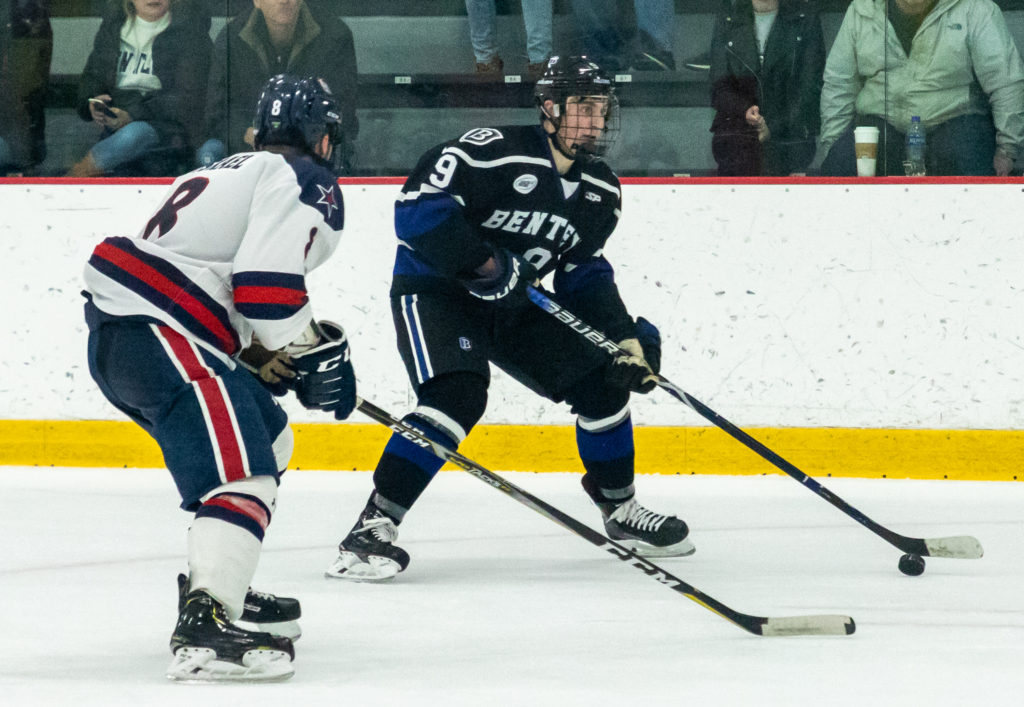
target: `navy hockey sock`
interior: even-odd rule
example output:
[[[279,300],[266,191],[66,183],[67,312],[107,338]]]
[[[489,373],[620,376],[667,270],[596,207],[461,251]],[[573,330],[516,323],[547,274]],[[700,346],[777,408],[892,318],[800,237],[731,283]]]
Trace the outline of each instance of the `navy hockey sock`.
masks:
[[[634,453],[633,430],[628,405],[611,416],[597,420],[578,416],[576,428],[576,435],[579,454],[585,468],[584,487],[595,501],[620,503],[633,497]]]
[[[372,502],[398,523],[415,502],[445,462],[429,450],[423,448],[395,432],[387,444],[373,476],[376,492],[371,498]],[[429,438],[451,449],[457,449],[458,442],[434,423],[423,416],[414,413],[406,416],[402,420],[420,431]]]

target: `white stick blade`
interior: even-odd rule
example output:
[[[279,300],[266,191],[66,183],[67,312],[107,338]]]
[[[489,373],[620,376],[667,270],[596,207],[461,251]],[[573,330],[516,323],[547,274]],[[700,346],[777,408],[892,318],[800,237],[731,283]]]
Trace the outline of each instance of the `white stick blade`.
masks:
[[[855,622],[850,616],[834,615],[816,615],[814,616],[802,616],[769,618],[762,627],[762,636],[832,635],[848,635],[855,632]]]
[[[983,549],[980,543],[976,538],[969,536],[956,536],[940,538],[925,539],[925,543],[929,556],[968,559],[977,559],[983,557]]]

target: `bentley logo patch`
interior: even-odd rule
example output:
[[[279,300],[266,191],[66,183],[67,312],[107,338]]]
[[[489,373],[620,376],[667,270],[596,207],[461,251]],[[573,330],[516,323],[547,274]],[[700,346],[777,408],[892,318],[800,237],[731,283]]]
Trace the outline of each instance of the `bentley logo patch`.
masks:
[[[496,140],[504,138],[501,132],[492,128],[476,128],[466,133],[460,138],[459,142],[463,142],[476,145],[484,145]]]

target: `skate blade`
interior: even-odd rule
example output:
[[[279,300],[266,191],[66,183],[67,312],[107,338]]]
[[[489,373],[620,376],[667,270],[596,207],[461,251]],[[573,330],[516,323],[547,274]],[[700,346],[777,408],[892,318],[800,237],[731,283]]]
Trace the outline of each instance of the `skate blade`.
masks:
[[[383,582],[391,580],[401,571],[401,566],[396,562],[388,558],[373,555],[367,556],[365,560],[354,553],[342,551],[335,561],[325,572],[325,577],[358,582]]]
[[[166,673],[166,677],[176,682],[188,683],[241,682],[271,682],[287,680],[294,675],[294,668],[289,655],[281,651],[262,649],[248,650],[242,657],[242,664],[219,660],[215,651],[211,648],[186,646],[178,649]]]
[[[277,636],[288,638],[294,642],[298,640],[302,635],[301,628],[298,621],[286,621],[261,623],[239,620],[234,623],[240,627],[250,631],[265,632]]]
[[[615,542],[631,550],[642,557],[683,557],[693,555],[697,549],[687,537],[680,542],[666,546],[655,546],[638,540],[632,539],[615,540]]]

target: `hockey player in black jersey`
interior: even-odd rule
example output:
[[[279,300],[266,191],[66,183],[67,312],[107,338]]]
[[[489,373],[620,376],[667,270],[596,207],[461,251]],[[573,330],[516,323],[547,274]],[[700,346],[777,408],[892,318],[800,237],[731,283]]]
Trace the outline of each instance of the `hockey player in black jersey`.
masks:
[[[355,382],[345,337],[337,325],[313,320],[305,277],[334,253],[344,225],[342,195],[327,161],[340,137],[340,110],[326,86],[319,79],[277,76],[266,85],[256,109],[256,152],[237,154],[176,179],[166,199],[134,238],[108,237],[95,248],[85,270],[89,371],[108,400],[156,438],[181,497],[181,507],[194,514],[188,534],[188,575],[179,575],[179,617],[169,644],[174,657],[166,676],[183,681],[261,681],[286,679],[293,674],[294,648],[283,628],[293,628],[300,612],[298,601],[249,590],[265,533],[275,510],[277,487],[292,452],[293,440],[286,414],[270,393],[284,394],[288,377],[301,403],[344,419],[355,406]]]
[[[613,85],[598,65],[584,57],[554,57],[536,87],[540,124],[476,129],[424,153],[395,204],[395,225],[399,241],[390,294],[399,347],[419,403],[404,420],[451,449],[459,445],[485,412],[491,362],[534,391],[555,402],[568,402],[576,414],[578,450],[586,471],[581,483],[601,511],[608,536],[645,554],[656,556],[688,555],[694,551],[684,521],[645,509],[634,498],[634,451],[629,402],[630,392],[652,391],[661,351],[657,330],[643,319],[634,321],[623,304],[603,249],[619,218],[621,198],[618,178],[601,159],[618,131],[618,108]],[[331,577],[373,581],[391,578],[408,565],[409,555],[395,544],[398,525],[442,465],[442,460],[395,433],[385,448],[374,475],[374,492],[326,574]],[[612,360],[550,316],[528,303],[526,286],[551,273],[557,300],[603,331],[626,352]]]

